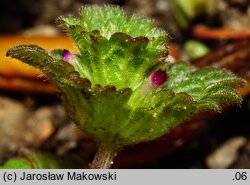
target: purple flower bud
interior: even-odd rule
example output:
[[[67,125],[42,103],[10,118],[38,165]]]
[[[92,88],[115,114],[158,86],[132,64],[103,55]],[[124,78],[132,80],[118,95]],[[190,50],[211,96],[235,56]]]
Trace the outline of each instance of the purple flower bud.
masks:
[[[164,71],[158,70],[160,71],[156,71],[152,73],[150,77],[151,83],[155,86],[159,86],[165,83],[167,79],[167,75],[165,71]]]
[[[72,53],[65,49],[64,48],[62,55],[63,60],[68,61],[70,61],[72,58],[73,57]]]

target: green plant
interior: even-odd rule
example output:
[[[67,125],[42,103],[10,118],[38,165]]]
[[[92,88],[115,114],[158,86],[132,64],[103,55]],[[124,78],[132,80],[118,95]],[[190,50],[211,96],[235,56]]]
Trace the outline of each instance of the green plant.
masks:
[[[204,56],[210,52],[209,48],[204,44],[201,42],[197,40],[189,40],[185,43],[184,47],[188,55],[191,59],[196,59]]]
[[[188,0],[190,1],[182,0],[172,0],[171,3],[172,3],[172,7],[173,13],[177,21],[182,28],[187,29],[191,21],[198,16],[202,15],[206,15],[210,16],[214,14],[216,10],[216,1],[214,0]]]
[[[80,168],[79,162],[72,158],[66,157],[68,158],[58,157],[53,155],[47,152],[43,152],[32,150],[24,150],[23,152],[22,150],[20,157],[10,159],[3,164],[0,168],[1,169],[55,169],[74,168]]]
[[[42,70],[61,91],[62,100],[69,115],[81,130],[98,142],[99,147],[91,166],[93,168],[111,168],[112,160],[123,147],[156,139],[166,133],[174,127],[198,112],[207,110],[220,111],[222,103],[240,103],[242,99],[232,88],[244,86],[246,81],[227,71],[210,67],[198,69],[185,62],[168,63],[167,58],[167,49],[164,45],[168,38],[167,33],[162,30],[154,28],[152,20],[139,18],[135,16],[127,18],[122,10],[116,7],[105,6],[101,7],[94,6],[82,8],[80,20],[72,16],[59,17],[58,22],[74,39],[79,49],[79,54],[72,54],[66,50],[55,50],[49,53],[37,46],[31,45],[21,45],[8,50],[7,55],[25,62]]]

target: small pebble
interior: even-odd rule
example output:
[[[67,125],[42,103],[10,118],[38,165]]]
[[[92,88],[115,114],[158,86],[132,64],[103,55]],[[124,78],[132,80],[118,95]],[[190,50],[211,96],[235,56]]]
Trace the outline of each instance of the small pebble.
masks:
[[[208,155],[205,161],[205,162],[208,167],[208,168],[215,169],[222,169],[229,168],[237,161],[238,157],[238,152],[240,148],[244,146],[247,142],[247,139],[244,137],[240,136],[229,139],[225,142],[219,147],[212,152],[212,153]]]

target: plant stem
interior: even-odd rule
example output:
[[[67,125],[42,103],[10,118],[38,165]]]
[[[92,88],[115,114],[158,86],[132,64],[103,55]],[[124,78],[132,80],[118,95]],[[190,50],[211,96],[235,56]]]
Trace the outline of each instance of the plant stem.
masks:
[[[107,146],[99,145],[93,161],[90,165],[91,168],[94,169],[109,169],[113,163],[113,159],[115,158],[117,154],[117,150],[109,146]]]

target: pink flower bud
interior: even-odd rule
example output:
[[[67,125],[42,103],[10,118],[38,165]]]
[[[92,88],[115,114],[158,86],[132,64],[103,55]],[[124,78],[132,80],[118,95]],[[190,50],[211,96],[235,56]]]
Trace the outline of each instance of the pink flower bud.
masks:
[[[160,71],[156,71],[152,73],[150,77],[151,83],[155,86],[159,86],[165,83],[167,79],[167,75],[165,71],[164,71],[158,70]]]
[[[63,60],[68,61],[70,61],[71,60],[73,56],[72,53],[65,49],[64,48],[62,56]]]

